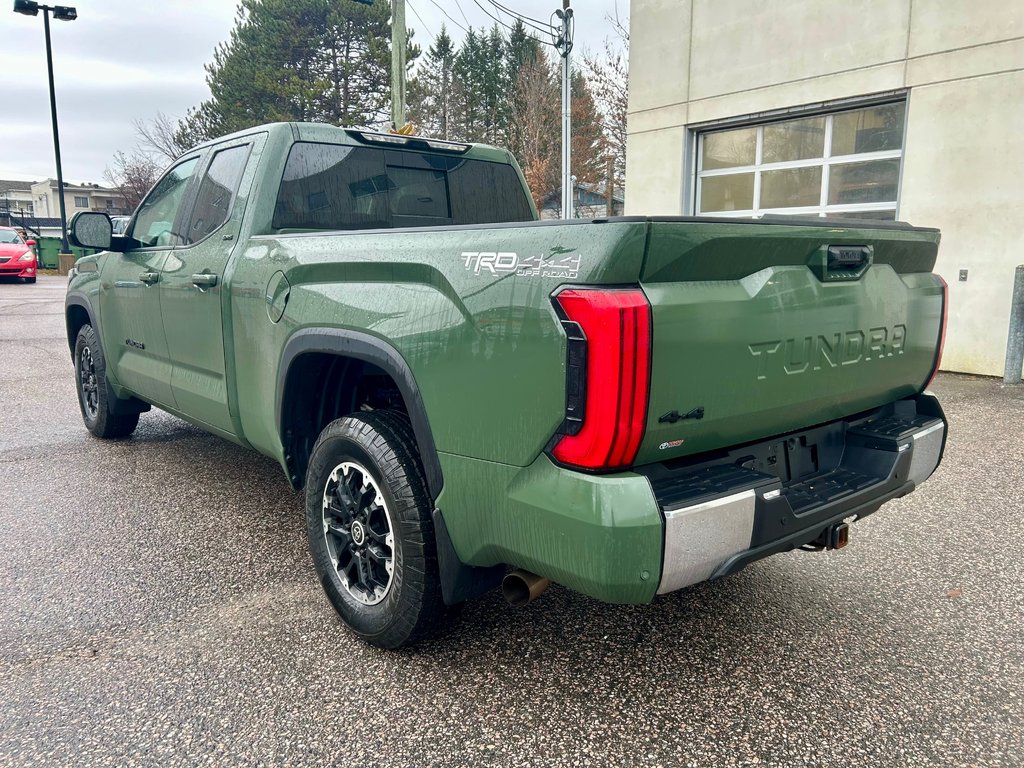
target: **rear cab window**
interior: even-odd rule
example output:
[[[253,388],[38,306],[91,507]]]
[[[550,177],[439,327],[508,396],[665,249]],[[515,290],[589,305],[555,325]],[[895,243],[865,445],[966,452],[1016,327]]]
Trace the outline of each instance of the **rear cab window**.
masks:
[[[532,221],[534,217],[529,200],[515,168],[506,164],[412,150],[396,150],[299,141],[292,146],[279,189],[273,220],[275,230],[354,230],[441,226]]]

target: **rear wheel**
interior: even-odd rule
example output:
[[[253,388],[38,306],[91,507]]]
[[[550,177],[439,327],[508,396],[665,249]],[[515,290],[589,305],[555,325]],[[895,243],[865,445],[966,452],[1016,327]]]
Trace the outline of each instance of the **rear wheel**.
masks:
[[[94,436],[110,439],[127,437],[135,430],[139,419],[139,413],[123,414],[112,414],[106,382],[105,359],[97,336],[91,325],[87,324],[80,329],[76,341],[74,359],[79,403],[85,425]]]
[[[381,410],[338,419],[325,427],[312,451],[306,480],[306,511],[308,540],[313,561],[326,594],[345,624],[365,641],[381,648],[396,648],[414,643],[444,623],[448,613],[442,599],[431,515],[431,504],[411,430],[402,416]]]

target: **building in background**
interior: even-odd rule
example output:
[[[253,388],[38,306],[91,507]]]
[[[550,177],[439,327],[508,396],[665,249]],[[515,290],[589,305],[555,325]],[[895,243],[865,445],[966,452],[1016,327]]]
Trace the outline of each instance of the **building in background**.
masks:
[[[108,213],[112,216],[130,214],[124,199],[116,190],[93,183],[85,183],[78,185],[64,182],[64,190],[66,214],[69,220],[78,211],[95,211]],[[40,217],[60,217],[57,180],[47,179],[31,185],[31,193],[33,198],[34,214]]]
[[[574,218],[594,219],[622,215],[624,207],[624,198],[622,189],[614,188],[612,198],[612,212],[608,213],[607,187],[606,183],[591,184],[579,181],[575,186],[574,207]],[[561,190],[556,190],[544,198],[539,214],[540,218],[546,220],[561,219]]]
[[[785,4],[751,0],[632,0],[626,214],[754,216],[777,214],[906,221],[943,230],[937,270],[950,284],[950,311],[943,369],[991,375],[1003,374],[1014,267],[1024,259],[1024,3],[999,0],[794,0]]]
[[[60,236],[61,231],[59,205],[56,180],[49,179],[37,182],[0,179],[0,225],[22,227],[37,236]],[[64,182],[66,213],[69,220],[76,212],[85,210],[105,212],[113,216],[130,214],[124,199],[116,190],[96,184],[86,183],[77,185]]]
[[[33,204],[34,200],[31,190],[33,182],[0,179],[0,216],[6,216],[9,212],[18,215],[22,214],[30,216],[34,215]]]

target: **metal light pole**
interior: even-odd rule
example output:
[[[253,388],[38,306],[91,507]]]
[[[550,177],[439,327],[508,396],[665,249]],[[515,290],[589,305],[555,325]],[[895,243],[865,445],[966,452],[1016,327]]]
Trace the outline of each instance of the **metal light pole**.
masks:
[[[36,17],[41,9],[43,11],[50,103],[58,188],[58,196],[62,234],[62,253],[70,253],[70,247],[68,243],[64,191],[54,84],[49,16],[52,11],[56,20],[69,21],[77,20],[77,12],[74,7],[41,5],[33,0],[14,0],[14,12]]]
[[[561,206],[563,219],[573,218],[573,182],[571,174],[571,63],[570,56],[573,45],[573,32],[574,28],[573,11],[570,7],[570,0],[563,0],[563,8],[554,11],[561,21],[561,30],[555,45],[562,59],[562,201]]]

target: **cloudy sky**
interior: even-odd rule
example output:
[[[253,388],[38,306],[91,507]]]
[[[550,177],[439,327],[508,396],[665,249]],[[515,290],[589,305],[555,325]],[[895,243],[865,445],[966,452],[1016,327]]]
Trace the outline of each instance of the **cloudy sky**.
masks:
[[[132,119],[151,119],[159,110],[178,118],[209,95],[203,69],[217,43],[227,38],[234,20],[235,0],[80,0],[74,3],[80,17],[74,22],[51,21],[57,103],[65,181],[102,181],[102,174],[115,150],[130,150],[136,142]],[[5,82],[0,94],[0,179],[32,180],[55,176],[46,75],[42,18],[13,14],[11,0],[3,0],[0,9],[0,68]],[[487,0],[408,0],[407,22],[422,45],[429,42],[444,22],[454,38],[463,34],[451,19],[464,27],[494,24],[481,7],[497,13]],[[604,17],[615,12],[616,0],[575,0],[577,48],[599,49],[611,32]],[[538,19],[548,19],[561,0],[503,0],[502,4]],[[628,0],[617,0],[620,15],[628,15]]]

